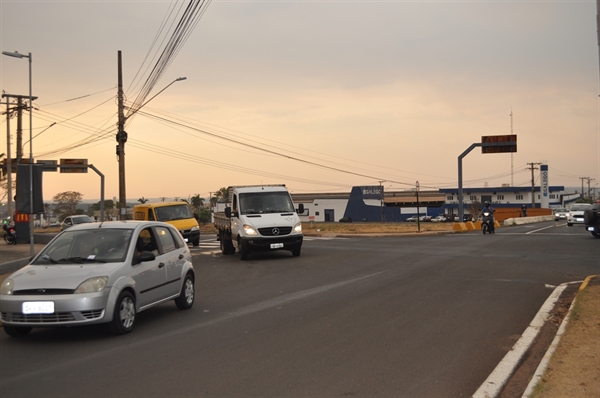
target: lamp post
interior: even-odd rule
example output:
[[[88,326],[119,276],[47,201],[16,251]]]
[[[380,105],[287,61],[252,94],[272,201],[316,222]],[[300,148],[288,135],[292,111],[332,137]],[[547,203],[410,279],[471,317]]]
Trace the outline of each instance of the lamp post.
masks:
[[[30,194],[29,198],[30,204],[29,222],[30,236],[30,257],[34,257],[34,223],[33,216],[34,212],[33,205],[33,165],[32,134],[32,110],[33,106],[32,85],[32,55],[30,51],[27,56],[16,52],[11,52],[3,51],[2,54],[8,56],[22,59],[27,57],[29,65],[29,98],[30,102],[29,107],[29,168],[30,172],[29,179],[29,186]]]

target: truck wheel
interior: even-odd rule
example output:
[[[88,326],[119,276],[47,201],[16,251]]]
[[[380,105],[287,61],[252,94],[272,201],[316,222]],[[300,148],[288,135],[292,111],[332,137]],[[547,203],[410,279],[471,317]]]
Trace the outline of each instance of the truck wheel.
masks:
[[[599,238],[600,238],[600,232],[592,231],[591,233],[594,237]]]
[[[246,261],[248,258],[248,250],[245,244],[243,243],[242,242],[239,246],[239,250],[241,259],[242,261]]]
[[[200,240],[198,238],[196,241],[195,239],[192,243],[193,246],[195,247],[199,246],[199,244]]]

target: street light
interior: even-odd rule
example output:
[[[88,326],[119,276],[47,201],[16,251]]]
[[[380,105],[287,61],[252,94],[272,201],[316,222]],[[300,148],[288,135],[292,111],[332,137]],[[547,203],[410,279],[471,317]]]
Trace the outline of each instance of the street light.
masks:
[[[30,257],[34,257],[34,225],[33,216],[34,212],[33,205],[33,168],[32,131],[32,111],[33,107],[32,84],[32,55],[30,51],[27,56],[16,52],[11,52],[3,51],[2,54],[8,56],[22,59],[23,58],[27,58],[29,62],[29,98],[30,102],[29,111],[29,163],[30,174],[29,176],[30,204],[29,222],[30,236]]]
[[[126,192],[125,175],[125,153],[124,149],[127,138],[127,134],[124,129],[125,122],[132,116],[153,99],[169,87],[176,82],[181,81],[186,79],[186,77],[179,77],[170,83],[156,94],[135,109],[129,108],[130,112],[127,116],[124,115],[123,94],[122,85],[121,62],[121,52],[119,51],[118,56],[119,54],[118,66],[119,64],[118,81],[118,131],[116,137],[118,143],[117,148],[117,154],[119,166],[119,193],[120,215],[120,220],[126,220]]]

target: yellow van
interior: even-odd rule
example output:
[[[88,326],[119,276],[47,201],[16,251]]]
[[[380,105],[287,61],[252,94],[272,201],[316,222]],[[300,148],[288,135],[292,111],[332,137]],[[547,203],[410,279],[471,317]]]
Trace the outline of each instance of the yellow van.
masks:
[[[170,224],[179,230],[186,242],[192,243],[193,246],[198,246],[200,239],[200,229],[197,219],[197,215],[193,214],[189,206],[186,202],[157,202],[153,203],[147,203],[135,205],[133,211],[133,220],[139,220],[162,221]]]

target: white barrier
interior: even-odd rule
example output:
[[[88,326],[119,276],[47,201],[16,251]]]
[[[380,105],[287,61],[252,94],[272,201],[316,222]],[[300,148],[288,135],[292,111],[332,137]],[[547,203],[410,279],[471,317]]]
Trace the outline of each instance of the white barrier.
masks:
[[[517,225],[527,224],[532,223],[546,221],[551,221],[555,220],[555,216],[553,215],[547,215],[545,216],[522,217],[516,218],[512,218],[506,219],[503,223],[504,226]]]

